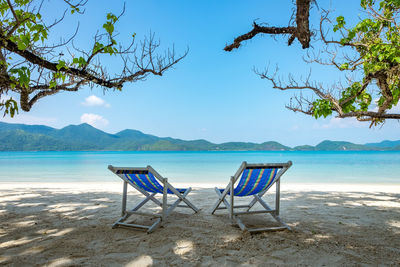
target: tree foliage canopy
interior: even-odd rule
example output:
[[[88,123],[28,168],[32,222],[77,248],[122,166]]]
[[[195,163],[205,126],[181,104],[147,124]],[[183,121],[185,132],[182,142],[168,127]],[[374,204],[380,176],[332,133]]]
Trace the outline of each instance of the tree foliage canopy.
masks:
[[[74,17],[83,14],[87,0],[81,0],[76,2],[72,0],[59,0],[67,6],[64,15],[52,23],[47,23],[48,19],[42,17],[41,12],[44,1],[26,0],[0,0],[0,110],[4,110],[4,113],[13,116],[19,107],[25,111],[29,111],[34,104],[43,97],[53,95],[62,91],[76,91],[85,86],[98,86],[104,89],[121,90],[125,83],[142,80],[151,74],[161,76],[168,69],[180,61],[187,53],[176,57],[174,49],[168,50],[161,54],[155,53],[160,44],[154,40],[154,35],[152,34],[138,45],[135,44],[135,36],[133,32],[130,45],[124,46],[117,41],[116,25],[124,11],[119,15],[108,13],[104,23],[91,42],[91,48],[86,50],[74,46],[73,41],[76,37],[77,31],[68,39],[56,44],[50,44],[49,34],[53,34],[52,29],[61,22],[69,11]],[[100,59],[105,56],[118,57],[122,66],[117,74],[110,74],[106,67],[102,65]],[[19,104],[15,99],[6,97],[9,91],[19,94]]]
[[[386,114],[392,107],[398,104],[400,95],[400,29],[397,21],[400,8],[400,1],[396,0],[388,0],[380,1],[378,5],[372,0],[361,0],[361,7],[368,12],[368,17],[358,22],[356,26],[351,28],[346,28],[346,22],[343,16],[337,17],[333,29],[334,32],[340,31],[343,37],[338,41],[327,41],[322,33],[323,40],[327,44],[338,44],[342,47],[351,47],[357,56],[353,59],[349,58],[340,64],[332,60],[332,64],[342,71],[348,71],[352,72],[357,71],[362,74],[362,78],[356,81],[350,80],[348,87],[341,90],[341,95],[336,99],[332,99],[327,95],[318,100],[313,102],[310,111],[317,118],[321,116],[325,117],[332,114],[332,112],[337,112],[340,117],[345,117],[354,116],[361,120],[371,121],[375,124],[381,123],[387,118],[400,118],[395,114]],[[376,93],[379,97],[375,104],[372,100],[374,86],[369,86],[376,81],[376,86],[380,91]]]
[[[400,93],[400,29],[399,24],[400,0],[361,0],[360,4],[365,16],[353,27],[347,27],[346,19],[342,16],[337,17],[333,23],[329,18],[329,12],[323,11],[321,16],[319,33],[323,48],[323,53],[308,54],[306,61],[310,63],[317,63],[331,66],[342,72],[346,73],[346,84],[336,84],[329,88],[324,87],[321,82],[311,82],[309,77],[305,80],[295,79],[293,75],[289,75],[289,79],[285,81],[276,78],[276,74],[268,71],[257,73],[264,79],[271,81],[274,88],[282,90],[311,90],[315,98],[311,99],[301,96],[292,98],[291,102],[287,107],[294,111],[302,112],[315,118],[324,117],[334,114],[339,118],[354,117],[360,121],[371,121],[371,126],[382,123],[387,119],[400,119],[400,114],[395,114],[390,110],[399,103]],[[299,13],[299,4],[303,7],[310,4],[311,1],[297,0],[297,17]],[[328,34],[324,28],[328,24],[334,32],[332,39],[328,39]],[[328,55],[328,59],[322,58],[321,54]],[[303,28],[308,26],[308,20],[306,20]],[[300,39],[304,49],[309,47],[303,44]],[[300,29],[299,24],[295,28]]]

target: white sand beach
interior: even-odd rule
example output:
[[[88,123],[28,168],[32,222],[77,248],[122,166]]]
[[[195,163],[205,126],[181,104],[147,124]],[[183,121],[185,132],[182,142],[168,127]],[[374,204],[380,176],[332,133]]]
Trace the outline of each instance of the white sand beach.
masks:
[[[226,211],[210,216],[210,210],[217,198],[212,185],[195,185],[188,198],[202,210],[196,215],[187,209],[175,209],[165,226],[150,234],[140,231],[120,228],[111,230],[111,225],[120,215],[122,183],[0,183],[0,265],[7,266],[158,266],[229,266],[244,265],[267,266],[297,265],[326,266],[400,265],[400,185],[333,185],[319,184],[299,185],[281,183],[281,218],[294,230],[275,232],[266,232],[251,235],[230,224]],[[266,224],[273,225],[274,221],[266,215],[253,215],[245,217],[245,222],[254,225]],[[131,189],[128,200],[132,206],[142,197]],[[156,206],[150,205],[145,207],[150,210]],[[142,223],[147,219],[138,218]],[[266,200],[272,200],[270,195]]]

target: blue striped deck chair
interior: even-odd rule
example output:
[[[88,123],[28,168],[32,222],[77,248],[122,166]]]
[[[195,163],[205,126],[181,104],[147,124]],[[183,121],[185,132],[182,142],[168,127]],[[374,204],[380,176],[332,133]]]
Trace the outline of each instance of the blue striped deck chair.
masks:
[[[212,210],[211,214],[214,214],[218,210],[227,209],[232,223],[236,223],[243,231],[256,232],[289,229],[291,228],[281,220],[279,216],[280,196],[280,178],[291,166],[293,162],[289,161],[286,163],[248,164],[247,162],[243,162],[234,176],[232,176],[228,186],[224,189],[214,188],[219,197]],[[276,227],[250,228],[245,225],[239,217],[243,215],[258,214],[262,214],[263,213],[269,213],[280,225]],[[264,201],[261,197],[276,183],[275,200],[275,209],[271,209]],[[254,197],[248,205],[234,205],[234,197],[245,197],[250,196]],[[263,208],[262,210],[251,211],[251,209],[257,202],[260,203]],[[229,194],[230,198],[230,203],[226,199]],[[225,207],[220,207],[220,203],[224,203]],[[245,211],[239,211],[236,209],[243,209],[244,207]],[[239,181],[235,188],[235,183],[239,180]],[[238,178],[242,175],[240,179]]]
[[[143,168],[115,167],[109,164],[108,169],[110,170],[123,180],[122,211],[122,217],[113,224],[113,228],[120,226],[147,230],[147,233],[151,233],[156,229],[164,224],[167,218],[176,207],[192,208],[196,213],[200,210],[192,204],[186,197],[192,189],[188,188],[183,189],[175,188],[168,182],[168,179],[163,177],[150,166]],[[127,210],[127,186],[128,184],[144,195],[146,198],[139,203],[131,210]],[[151,226],[128,223],[123,223],[132,215],[150,216],[156,219],[154,223]],[[148,213],[137,211],[150,200],[162,209],[161,214],[155,213]],[[167,203],[167,199],[168,195],[174,195],[179,198],[174,203],[170,204]],[[158,194],[162,194],[162,201],[160,201],[154,197]],[[186,205],[178,205],[182,202]]]

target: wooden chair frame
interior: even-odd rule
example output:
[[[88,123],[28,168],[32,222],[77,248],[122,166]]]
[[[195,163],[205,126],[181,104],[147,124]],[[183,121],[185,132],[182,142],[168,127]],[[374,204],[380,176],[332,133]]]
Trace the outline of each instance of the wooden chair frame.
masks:
[[[109,164],[108,169],[117,175],[124,181],[123,185],[122,206],[121,218],[114,223],[112,227],[115,228],[119,226],[147,230],[147,234],[152,232],[165,223],[167,218],[176,207],[191,208],[196,213],[200,210],[195,206],[186,198],[191,190],[191,187],[187,188],[184,193],[181,193],[168,182],[168,179],[163,177],[150,166],[134,168],[130,167],[115,167]],[[155,198],[157,193],[148,192],[144,189],[136,185],[127,179],[123,173],[116,173],[119,171],[148,171],[163,185],[162,202]],[[127,210],[127,186],[128,184],[144,195],[145,199],[140,202],[132,210]],[[133,215],[149,216],[156,219],[152,225],[129,224],[123,222]],[[161,214],[140,212],[138,210],[150,200],[163,209]],[[167,204],[168,192],[168,188],[175,195],[179,198],[172,204]],[[187,205],[178,205],[183,202]]]
[[[286,163],[278,163],[256,164],[248,164],[247,162],[243,162],[234,176],[232,176],[229,183],[222,193],[216,186],[215,190],[219,198],[213,207],[211,214],[214,214],[217,210],[226,209],[228,210],[230,217],[232,223],[236,223],[243,231],[255,232],[281,230],[285,229],[292,230],[285,222],[283,222],[279,216],[280,210],[280,177],[289,169],[293,162],[289,161]],[[239,179],[242,172],[247,168],[278,168],[280,169],[276,175],[274,182],[261,192],[250,196],[254,197],[248,205],[234,205],[234,199],[236,196],[230,192],[234,192],[234,185]],[[279,224],[279,226],[275,227],[251,228],[247,227],[238,216],[254,214],[261,214],[263,213],[269,213]],[[275,199],[275,208],[273,209],[262,199],[263,195],[271,188],[274,183],[276,184]],[[250,210],[258,201],[264,209],[261,210],[251,211]],[[225,199],[230,193],[230,203]],[[244,207],[247,211],[237,211],[234,209],[243,209]],[[225,207],[220,207],[221,203],[224,203]]]

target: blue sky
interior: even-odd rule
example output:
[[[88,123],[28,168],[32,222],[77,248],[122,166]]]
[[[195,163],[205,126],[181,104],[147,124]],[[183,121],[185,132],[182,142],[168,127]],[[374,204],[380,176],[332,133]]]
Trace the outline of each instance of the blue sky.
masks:
[[[165,48],[175,45],[176,51],[182,53],[189,47],[189,54],[174,69],[167,71],[163,77],[149,76],[147,80],[125,85],[122,92],[104,92],[99,88],[85,88],[78,92],[60,94],[43,99],[36,104],[29,113],[20,112],[14,119],[2,117],[1,121],[35,124],[43,124],[58,128],[71,124],[87,122],[107,132],[114,133],[127,128],[134,129],[159,136],[168,136],[184,139],[205,139],[215,142],[238,141],[261,142],[274,140],[290,146],[305,144],[314,145],[325,139],[350,141],[358,143],[372,142],[387,139],[400,139],[399,122],[390,120],[382,127],[368,129],[368,123],[359,123],[352,119],[340,120],[333,117],[316,120],[310,117],[284,109],[294,92],[285,92],[274,90],[269,82],[262,80],[253,72],[252,68],[263,69],[268,65],[273,68],[278,64],[283,77],[288,73],[293,73],[298,77],[307,75],[312,67],[312,78],[329,84],[341,78],[339,74],[330,68],[305,64],[301,58],[306,53],[296,40],[291,47],[286,46],[287,38],[282,36],[275,39],[268,36],[259,36],[247,42],[239,49],[230,53],[223,51],[223,47],[237,36],[250,30],[252,21],[267,22],[271,25],[287,25],[293,6],[291,0],[269,1],[249,1],[229,0],[211,1],[147,0],[147,1],[126,1],[126,11],[115,29],[120,33],[118,40],[127,44],[132,33],[136,32],[138,41],[152,30]],[[87,48],[91,46],[93,36],[103,23],[108,12],[119,13],[124,1],[115,1],[89,0],[85,14],[69,16],[52,33],[53,41],[71,36],[79,20],[80,28],[74,44]],[[314,28],[318,25],[321,8],[335,9],[335,15],[344,15],[353,23],[361,13],[358,1],[341,1],[319,1],[320,7],[312,11],[311,22]],[[44,15],[53,16],[61,13],[64,7],[61,3],[45,2]],[[103,60],[111,72],[117,70],[121,65],[114,57]],[[320,46],[314,42],[312,49],[318,50]]]

